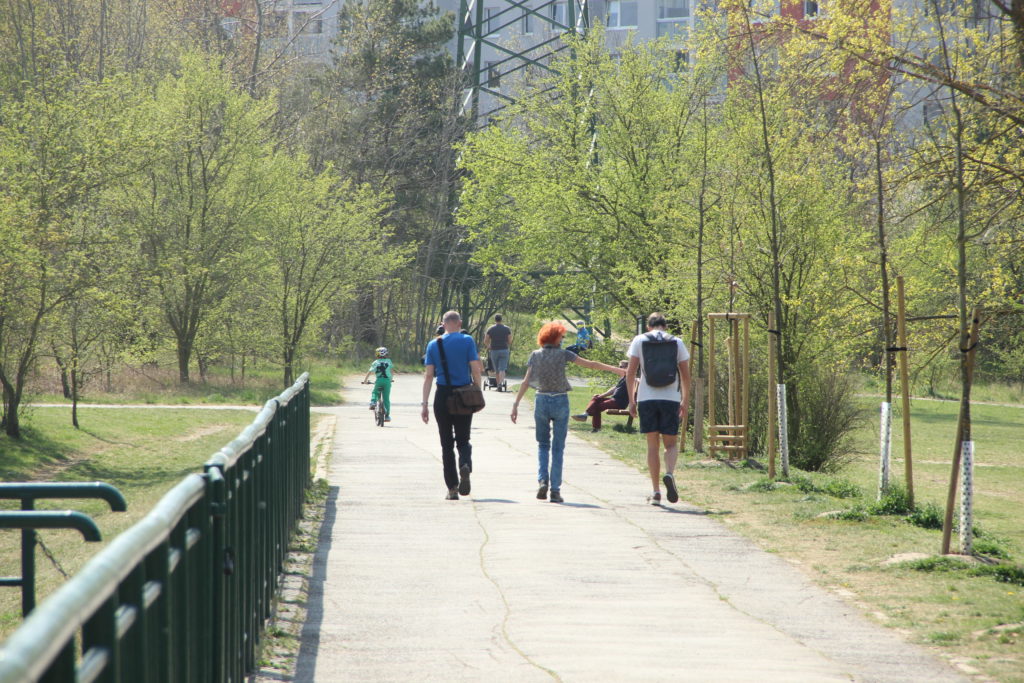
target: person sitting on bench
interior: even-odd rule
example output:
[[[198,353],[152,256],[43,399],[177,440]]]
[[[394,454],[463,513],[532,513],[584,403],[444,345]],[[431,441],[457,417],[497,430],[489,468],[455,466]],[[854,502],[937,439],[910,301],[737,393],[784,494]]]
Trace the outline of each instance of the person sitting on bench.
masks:
[[[592,431],[596,432],[601,429],[602,422],[601,413],[607,410],[622,410],[628,407],[628,394],[623,376],[615,386],[603,393],[594,395],[586,408],[585,413],[572,416],[575,421],[584,422],[588,416],[592,416]],[[619,367],[625,369],[628,365],[628,361],[619,361]]]

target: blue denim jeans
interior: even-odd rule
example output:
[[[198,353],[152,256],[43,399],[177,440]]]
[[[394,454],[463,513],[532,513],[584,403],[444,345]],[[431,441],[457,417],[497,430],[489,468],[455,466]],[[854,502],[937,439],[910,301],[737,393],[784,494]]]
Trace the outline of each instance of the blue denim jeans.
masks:
[[[536,394],[534,402],[535,432],[538,445],[538,480],[549,480],[551,490],[559,491],[561,483],[564,449],[569,417],[569,401],[567,395],[550,395]]]

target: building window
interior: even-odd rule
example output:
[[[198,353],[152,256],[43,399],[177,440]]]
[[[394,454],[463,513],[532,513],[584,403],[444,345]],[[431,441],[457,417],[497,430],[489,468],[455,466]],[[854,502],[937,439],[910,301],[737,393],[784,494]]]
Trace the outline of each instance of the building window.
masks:
[[[527,8],[524,8],[524,12],[522,16],[522,34],[533,34],[533,29],[532,25],[533,15],[527,11]]]
[[[657,22],[657,37],[665,37],[686,39],[689,26],[688,22],[662,21]]]
[[[318,18],[316,19],[309,19],[308,16],[302,17],[297,25],[299,28],[299,32],[304,35],[318,35],[323,33],[323,20]]]
[[[498,16],[500,12],[499,8],[484,8],[484,31],[485,35],[497,35],[500,24],[500,17]]]
[[[498,67],[498,62],[487,62],[485,66],[487,75],[486,86],[492,89],[500,89],[500,80],[501,74]]]
[[[659,0],[658,9],[658,20],[674,19],[689,18],[690,14],[689,7],[689,0]]]
[[[607,27],[612,28],[635,28],[638,24],[638,4],[637,0],[612,0],[609,4]]]
[[[564,3],[555,3],[549,6],[552,20],[557,23],[563,25],[567,25],[567,4],[563,2]]]
[[[805,18],[816,17],[819,15],[819,3],[815,0],[804,0],[803,4],[804,16]]]

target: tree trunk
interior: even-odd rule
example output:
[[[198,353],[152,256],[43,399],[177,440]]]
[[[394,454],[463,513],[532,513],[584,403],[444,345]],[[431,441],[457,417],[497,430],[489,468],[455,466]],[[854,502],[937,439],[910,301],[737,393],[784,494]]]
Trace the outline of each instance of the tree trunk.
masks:
[[[72,414],[72,424],[76,429],[80,428],[77,411],[79,394],[79,373],[77,367],[77,363],[73,362],[72,367],[70,372],[71,386]]]
[[[294,367],[295,347],[292,343],[287,343],[284,348],[283,353],[283,373],[284,387],[287,388],[294,382]]]
[[[60,355],[55,345],[54,344],[53,349],[54,360],[58,367],[62,389],[62,394],[65,399],[72,399],[72,391],[69,380],[67,364]]]
[[[189,368],[192,349],[191,342],[179,337],[177,345],[177,355],[179,371],[179,382],[182,384],[190,384],[190,379]]]
[[[3,386],[3,394],[4,410],[3,423],[4,431],[10,438],[21,439],[19,418],[20,398],[19,392],[4,378],[0,378]]]

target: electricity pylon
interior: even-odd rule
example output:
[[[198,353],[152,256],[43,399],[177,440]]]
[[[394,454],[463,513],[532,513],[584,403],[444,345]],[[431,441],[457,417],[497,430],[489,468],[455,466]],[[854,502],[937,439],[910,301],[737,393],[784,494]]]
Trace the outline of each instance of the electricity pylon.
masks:
[[[590,27],[590,0],[489,0],[490,7],[484,7],[484,0],[459,0],[457,62],[463,72],[466,84],[461,110],[479,125],[486,125],[491,118],[515,99],[501,88],[501,80],[533,66],[550,71],[550,58],[568,48],[562,37],[571,32],[583,37]]]

